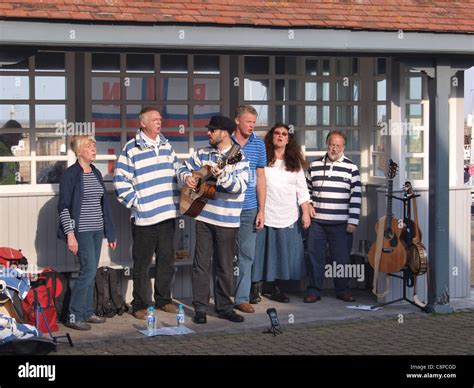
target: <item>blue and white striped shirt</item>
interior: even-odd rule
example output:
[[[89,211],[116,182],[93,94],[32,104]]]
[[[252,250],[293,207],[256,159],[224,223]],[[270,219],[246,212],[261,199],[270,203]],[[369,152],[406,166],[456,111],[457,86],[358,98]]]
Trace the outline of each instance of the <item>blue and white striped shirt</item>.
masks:
[[[144,139],[140,130],[138,130],[135,139],[130,140],[125,146],[119,158],[115,172],[114,181],[115,192],[118,200],[125,206],[132,209],[131,217],[135,219],[135,224],[141,226],[152,225],[178,216],[179,202],[179,196],[176,173],[178,166],[178,161],[172,146],[164,136],[160,134],[158,148]]]
[[[355,163],[343,155],[337,160],[333,162],[325,155],[312,161],[306,173],[306,178],[308,187],[311,197],[310,203],[315,207],[316,213],[316,221],[324,223],[349,223],[358,226],[361,206],[361,188],[359,171]]]
[[[249,177],[249,163],[244,154],[241,161],[231,165],[227,164],[224,168],[224,172],[217,178],[216,185],[216,193],[214,199],[209,199],[200,214],[196,219],[210,224],[225,227],[230,227],[235,228],[240,226],[240,215]],[[183,163],[179,169],[178,176],[180,181],[184,184],[186,179],[193,171],[197,171],[206,166],[216,166],[220,155],[222,156],[217,149],[210,147],[206,147],[195,152],[188,161]]]
[[[257,183],[257,176],[256,172],[257,168],[265,168],[267,161],[265,144],[262,140],[253,133],[252,133],[249,138],[248,142],[241,148],[246,157],[249,162],[249,169],[250,167],[248,187],[245,193],[245,197],[243,205],[243,209],[246,210],[257,208],[258,206],[256,189]],[[238,142],[234,136],[232,136],[233,140],[238,144]]]
[[[104,229],[104,220],[101,203],[104,193],[104,189],[93,172],[82,174],[83,180],[83,194],[79,219],[78,232],[100,231]],[[65,234],[73,231],[71,216],[69,211],[66,207],[60,214],[60,220]]]

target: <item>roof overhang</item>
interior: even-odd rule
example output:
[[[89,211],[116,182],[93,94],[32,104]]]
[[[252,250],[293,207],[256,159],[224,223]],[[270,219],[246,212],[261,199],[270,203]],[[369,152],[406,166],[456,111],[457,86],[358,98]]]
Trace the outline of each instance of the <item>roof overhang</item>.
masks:
[[[474,35],[462,34],[391,31],[366,31],[298,28],[298,29],[207,26],[177,25],[151,25],[83,24],[48,22],[18,21],[0,20],[0,44],[15,45],[67,46],[72,47],[108,47],[190,49],[233,50],[296,51],[390,53],[419,53],[474,54]]]

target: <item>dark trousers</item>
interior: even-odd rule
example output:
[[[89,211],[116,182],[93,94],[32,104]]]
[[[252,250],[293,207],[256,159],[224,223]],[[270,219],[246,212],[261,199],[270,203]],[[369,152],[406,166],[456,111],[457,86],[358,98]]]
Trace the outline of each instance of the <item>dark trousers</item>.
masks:
[[[154,299],[156,307],[161,307],[171,302],[171,288],[173,277],[175,272],[174,263],[174,242],[175,220],[169,219],[154,225],[144,226],[137,226],[132,222],[132,230],[133,242],[132,253],[134,266],[133,275],[133,295],[132,308],[133,312],[143,309],[148,308],[147,291],[149,282],[148,269],[154,254],[156,259],[155,270]]]
[[[327,245],[329,245],[331,260],[328,264],[333,265],[333,263],[346,265],[350,264],[350,252],[352,245],[353,234],[346,232],[347,223],[335,224],[327,224],[316,222],[312,222],[308,232],[308,251],[310,259],[309,274],[309,285],[307,289],[308,293],[321,296],[325,274],[326,257]],[[334,283],[336,294],[347,292],[349,279],[342,277],[334,277]]]
[[[214,289],[215,308],[218,313],[225,313],[230,312],[233,308],[233,302],[231,298],[234,287],[233,260],[236,238],[238,232],[238,228],[232,228],[222,227],[199,221],[196,221],[196,246],[192,272],[193,305],[196,311],[206,311],[208,307],[210,295],[210,281],[211,269],[213,266],[215,280]],[[213,260],[213,265],[211,268],[211,257]]]

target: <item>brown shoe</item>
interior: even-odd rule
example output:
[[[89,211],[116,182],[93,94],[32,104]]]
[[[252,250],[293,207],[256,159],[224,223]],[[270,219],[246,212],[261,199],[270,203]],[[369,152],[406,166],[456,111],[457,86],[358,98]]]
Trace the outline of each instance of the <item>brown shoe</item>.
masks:
[[[173,305],[172,303],[168,303],[168,304],[163,305],[165,306],[158,307],[159,309],[165,312],[170,313],[176,314],[178,311],[178,310],[177,306]]]
[[[320,298],[322,297],[312,294],[307,294],[304,298],[304,303],[314,303],[322,299]]]
[[[337,293],[336,298],[341,300],[345,302],[355,302],[355,298],[348,292],[343,292],[345,293],[338,294]]]
[[[147,309],[140,309],[142,310],[138,310],[134,312],[133,311],[133,315],[136,319],[145,320],[147,319]]]
[[[248,303],[241,303],[239,304],[234,306],[234,308],[242,312],[247,313],[254,313],[255,311],[254,307],[252,306]]]

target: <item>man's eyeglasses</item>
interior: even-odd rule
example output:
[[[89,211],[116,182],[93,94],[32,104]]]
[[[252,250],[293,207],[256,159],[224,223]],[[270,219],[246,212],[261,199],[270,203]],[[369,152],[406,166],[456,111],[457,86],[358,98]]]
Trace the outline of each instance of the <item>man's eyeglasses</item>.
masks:
[[[335,149],[340,150],[344,148],[344,145],[334,144],[328,144],[327,147],[329,149]]]

